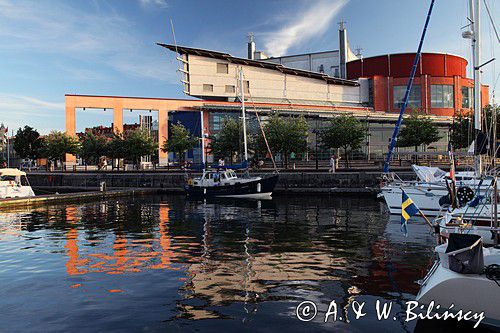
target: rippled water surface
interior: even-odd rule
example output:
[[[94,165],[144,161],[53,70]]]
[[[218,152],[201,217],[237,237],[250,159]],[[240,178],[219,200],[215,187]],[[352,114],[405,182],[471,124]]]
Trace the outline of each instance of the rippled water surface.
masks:
[[[379,202],[370,198],[314,196],[279,197],[271,201],[228,201],[204,202],[188,201],[182,196],[169,195],[34,208],[0,213],[0,331],[89,331],[233,331],[320,330],[343,331],[413,331],[415,323],[403,323],[401,305],[415,297],[419,286],[414,282],[423,277],[433,258],[432,251],[435,240],[423,223],[416,221],[409,226],[409,237],[405,239],[400,233],[397,219],[390,219]],[[325,317],[318,315],[312,322],[300,322],[295,313],[296,306],[304,300],[315,302],[323,314],[332,300],[336,301],[342,321],[323,323]],[[374,303],[377,299],[393,302],[394,319],[383,321],[376,320]],[[355,320],[351,312],[344,313],[354,301],[366,302],[366,317]]]

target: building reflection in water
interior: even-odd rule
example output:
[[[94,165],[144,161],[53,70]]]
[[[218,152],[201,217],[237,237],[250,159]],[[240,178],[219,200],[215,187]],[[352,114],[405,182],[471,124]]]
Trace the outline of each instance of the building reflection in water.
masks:
[[[255,312],[259,303],[269,299],[296,301],[307,295],[310,300],[327,295],[344,299],[343,308],[359,294],[387,295],[395,290],[388,280],[388,263],[392,262],[397,269],[396,280],[410,281],[398,286],[404,292],[413,292],[412,279],[406,277],[405,265],[415,259],[407,258],[391,240],[391,233],[387,231],[387,216],[380,214],[378,203],[372,200],[319,198],[308,200],[299,197],[274,200],[270,202],[187,202],[181,197],[170,197],[166,200],[157,199],[105,201],[101,203],[44,208],[32,211],[30,218],[18,225],[7,228],[9,232],[52,228],[62,230],[66,260],[66,273],[70,276],[80,276],[92,273],[101,273],[119,278],[123,273],[136,274],[150,270],[180,271],[182,285],[178,291],[177,317],[193,319],[219,318],[223,317],[212,308],[241,303],[248,314]],[[70,287],[77,288],[85,284],[85,280],[79,280]],[[113,286],[108,291],[121,291]]]

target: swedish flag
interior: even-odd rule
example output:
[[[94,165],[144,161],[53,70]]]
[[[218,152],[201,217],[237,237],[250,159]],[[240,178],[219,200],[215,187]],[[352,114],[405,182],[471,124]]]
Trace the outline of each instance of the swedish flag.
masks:
[[[407,222],[410,218],[410,217],[415,215],[420,212],[420,211],[409,196],[407,195],[403,189],[402,190],[402,203],[401,210],[402,208],[401,217],[401,230],[405,235],[406,236],[408,235],[407,228]]]

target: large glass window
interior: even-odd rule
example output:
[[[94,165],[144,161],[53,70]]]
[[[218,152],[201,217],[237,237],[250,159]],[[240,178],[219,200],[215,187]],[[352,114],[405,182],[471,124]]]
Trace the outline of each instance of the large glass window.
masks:
[[[454,98],[453,85],[431,85],[431,107],[436,108],[454,108]]]
[[[209,115],[209,126],[210,132],[215,134],[216,133],[220,131],[225,118],[233,118],[236,120],[240,119],[239,118],[239,113],[237,112],[210,112]]]
[[[474,87],[463,87],[461,88],[462,96],[462,108],[473,108],[474,101],[473,88]]]
[[[421,89],[420,85],[412,85],[410,92],[408,103],[407,107],[417,108],[421,107]],[[407,87],[405,86],[394,86],[394,108],[401,108]]]

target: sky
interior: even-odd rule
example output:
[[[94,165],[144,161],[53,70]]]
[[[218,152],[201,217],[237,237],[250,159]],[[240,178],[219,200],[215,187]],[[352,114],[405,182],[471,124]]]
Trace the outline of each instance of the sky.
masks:
[[[247,34],[251,32],[255,35],[257,48],[272,56],[338,49],[338,21],[343,20],[347,22],[348,37],[352,48],[360,47],[365,57],[381,54],[416,51],[430,1],[424,0],[265,0],[240,1],[232,0],[71,0],[0,0],[0,121],[13,130],[28,124],[44,134],[54,130],[64,130],[64,94],[80,94],[185,98],[176,71],[175,55],[154,43],[159,42],[173,43],[172,20],[178,45],[206,48],[245,57]],[[461,28],[467,24],[468,0],[436,0],[423,50],[451,53],[470,58],[470,42],[461,37]],[[500,49],[483,6],[482,36],[483,44],[483,62],[496,56],[499,60],[483,67],[483,83],[489,84],[491,92],[500,71]],[[91,125],[110,125],[112,115],[101,110],[89,110],[77,113],[77,131]],[[486,0],[498,25],[500,21],[500,1]],[[135,122],[138,116],[134,114],[124,114],[124,122]]]

